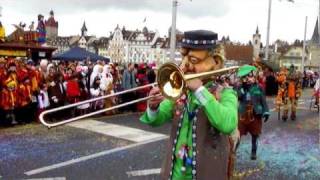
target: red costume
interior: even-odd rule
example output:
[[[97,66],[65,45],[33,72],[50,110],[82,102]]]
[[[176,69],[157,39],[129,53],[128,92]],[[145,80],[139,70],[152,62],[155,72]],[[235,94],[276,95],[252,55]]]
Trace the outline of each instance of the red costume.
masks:
[[[5,110],[12,110],[16,107],[17,99],[17,83],[15,74],[10,74],[8,78],[4,81],[4,87],[1,92],[1,107]]]
[[[67,81],[66,88],[66,92],[67,100],[70,102],[68,103],[73,103],[78,102],[81,94],[79,84],[76,78],[75,77],[70,77]]]
[[[31,103],[32,93],[31,85],[30,80],[28,76],[28,72],[27,69],[23,68],[18,71],[18,78],[20,83],[19,84],[17,91],[17,102],[18,100],[17,106],[20,107],[24,107],[30,104]]]

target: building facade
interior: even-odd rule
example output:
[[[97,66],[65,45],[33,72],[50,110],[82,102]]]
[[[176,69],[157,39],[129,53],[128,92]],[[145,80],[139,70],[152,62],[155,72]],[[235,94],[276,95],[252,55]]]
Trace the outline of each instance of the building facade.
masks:
[[[286,52],[280,56],[280,65],[281,67],[285,67],[289,68],[292,64],[293,65],[300,71],[304,71],[302,69],[302,62],[303,46],[299,46],[291,45]],[[305,58],[306,56],[305,62],[305,66],[309,61],[310,63],[309,54],[309,53],[306,49],[305,54]]]
[[[85,49],[93,53],[99,54],[99,55],[107,57],[107,53],[106,52],[108,47],[109,39],[109,38],[104,37],[98,38],[95,36],[88,36],[87,34],[88,30],[86,26],[85,21],[81,29],[81,35],[77,35],[64,37],[60,36],[52,36],[52,37],[48,39],[47,44],[56,48],[58,49],[53,54],[62,53],[68,50],[73,47],[77,46]]]
[[[110,38],[109,47],[107,51],[110,58],[112,62],[121,63],[145,63],[160,62],[164,62],[166,58],[166,54],[167,50],[165,47],[165,43],[166,39],[160,37],[158,31],[150,31],[145,27],[141,30],[134,30],[136,31],[127,30],[124,26],[121,30],[118,25],[115,29]]]

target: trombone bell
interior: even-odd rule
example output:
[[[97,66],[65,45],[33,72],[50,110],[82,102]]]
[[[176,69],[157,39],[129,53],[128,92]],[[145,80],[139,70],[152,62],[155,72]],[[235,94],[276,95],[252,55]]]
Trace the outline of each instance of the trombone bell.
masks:
[[[187,81],[192,79],[199,78],[203,79],[214,76],[215,75],[220,75],[234,72],[235,71],[240,67],[236,66],[235,66],[212,71],[195,74],[189,74],[185,75],[183,71],[179,68],[179,66],[173,63],[165,63],[160,67],[158,71],[157,78],[158,85],[163,96],[167,98],[172,100],[176,100],[180,98],[184,93],[187,89],[186,87],[186,83]]]
[[[165,64],[159,68],[157,76],[158,80],[157,78],[158,85],[163,96],[169,99],[177,100],[183,93],[185,86],[185,81],[183,77],[183,73],[179,67],[176,64],[172,63],[167,63]]]

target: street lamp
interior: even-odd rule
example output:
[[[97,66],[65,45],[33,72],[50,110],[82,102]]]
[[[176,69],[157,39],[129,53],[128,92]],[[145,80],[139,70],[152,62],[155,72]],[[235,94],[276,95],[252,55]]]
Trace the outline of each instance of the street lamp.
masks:
[[[170,47],[170,58],[171,60],[175,60],[175,56],[176,42],[176,24],[177,8],[178,2],[177,0],[173,0],[172,3],[172,21],[171,30]]]
[[[267,31],[266,47],[265,52],[265,60],[268,60],[269,58],[269,46],[270,30],[271,14],[272,0],[269,0],[268,12],[268,16]],[[294,3],[294,0],[288,0],[286,1]],[[320,10],[320,5],[319,8]]]
[[[268,60],[269,56],[269,44],[270,28],[271,14],[271,10],[272,0],[269,0],[268,15],[267,31],[266,47],[265,52],[265,60]]]

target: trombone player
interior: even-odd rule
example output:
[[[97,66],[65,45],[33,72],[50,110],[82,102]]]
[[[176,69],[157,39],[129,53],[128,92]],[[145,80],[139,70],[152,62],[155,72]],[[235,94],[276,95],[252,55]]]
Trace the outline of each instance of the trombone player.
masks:
[[[217,86],[212,80],[196,78],[186,82],[187,92],[177,100],[169,100],[162,96],[157,96],[148,100],[148,107],[145,113],[141,116],[140,121],[151,126],[159,126],[171,120],[172,126],[172,130],[169,142],[169,146],[161,173],[161,179],[199,179],[203,180],[220,179],[230,179],[232,176],[234,153],[234,142],[230,135],[237,131],[238,118],[237,109],[238,102],[236,93],[232,88],[226,87],[217,92]],[[214,53],[218,36],[216,33],[204,30],[197,30],[184,32],[184,38],[182,41],[182,46],[181,53],[183,57],[180,69],[186,74],[193,74],[206,72],[223,68],[223,57]],[[160,90],[157,86],[150,91],[150,96],[159,94]]]

